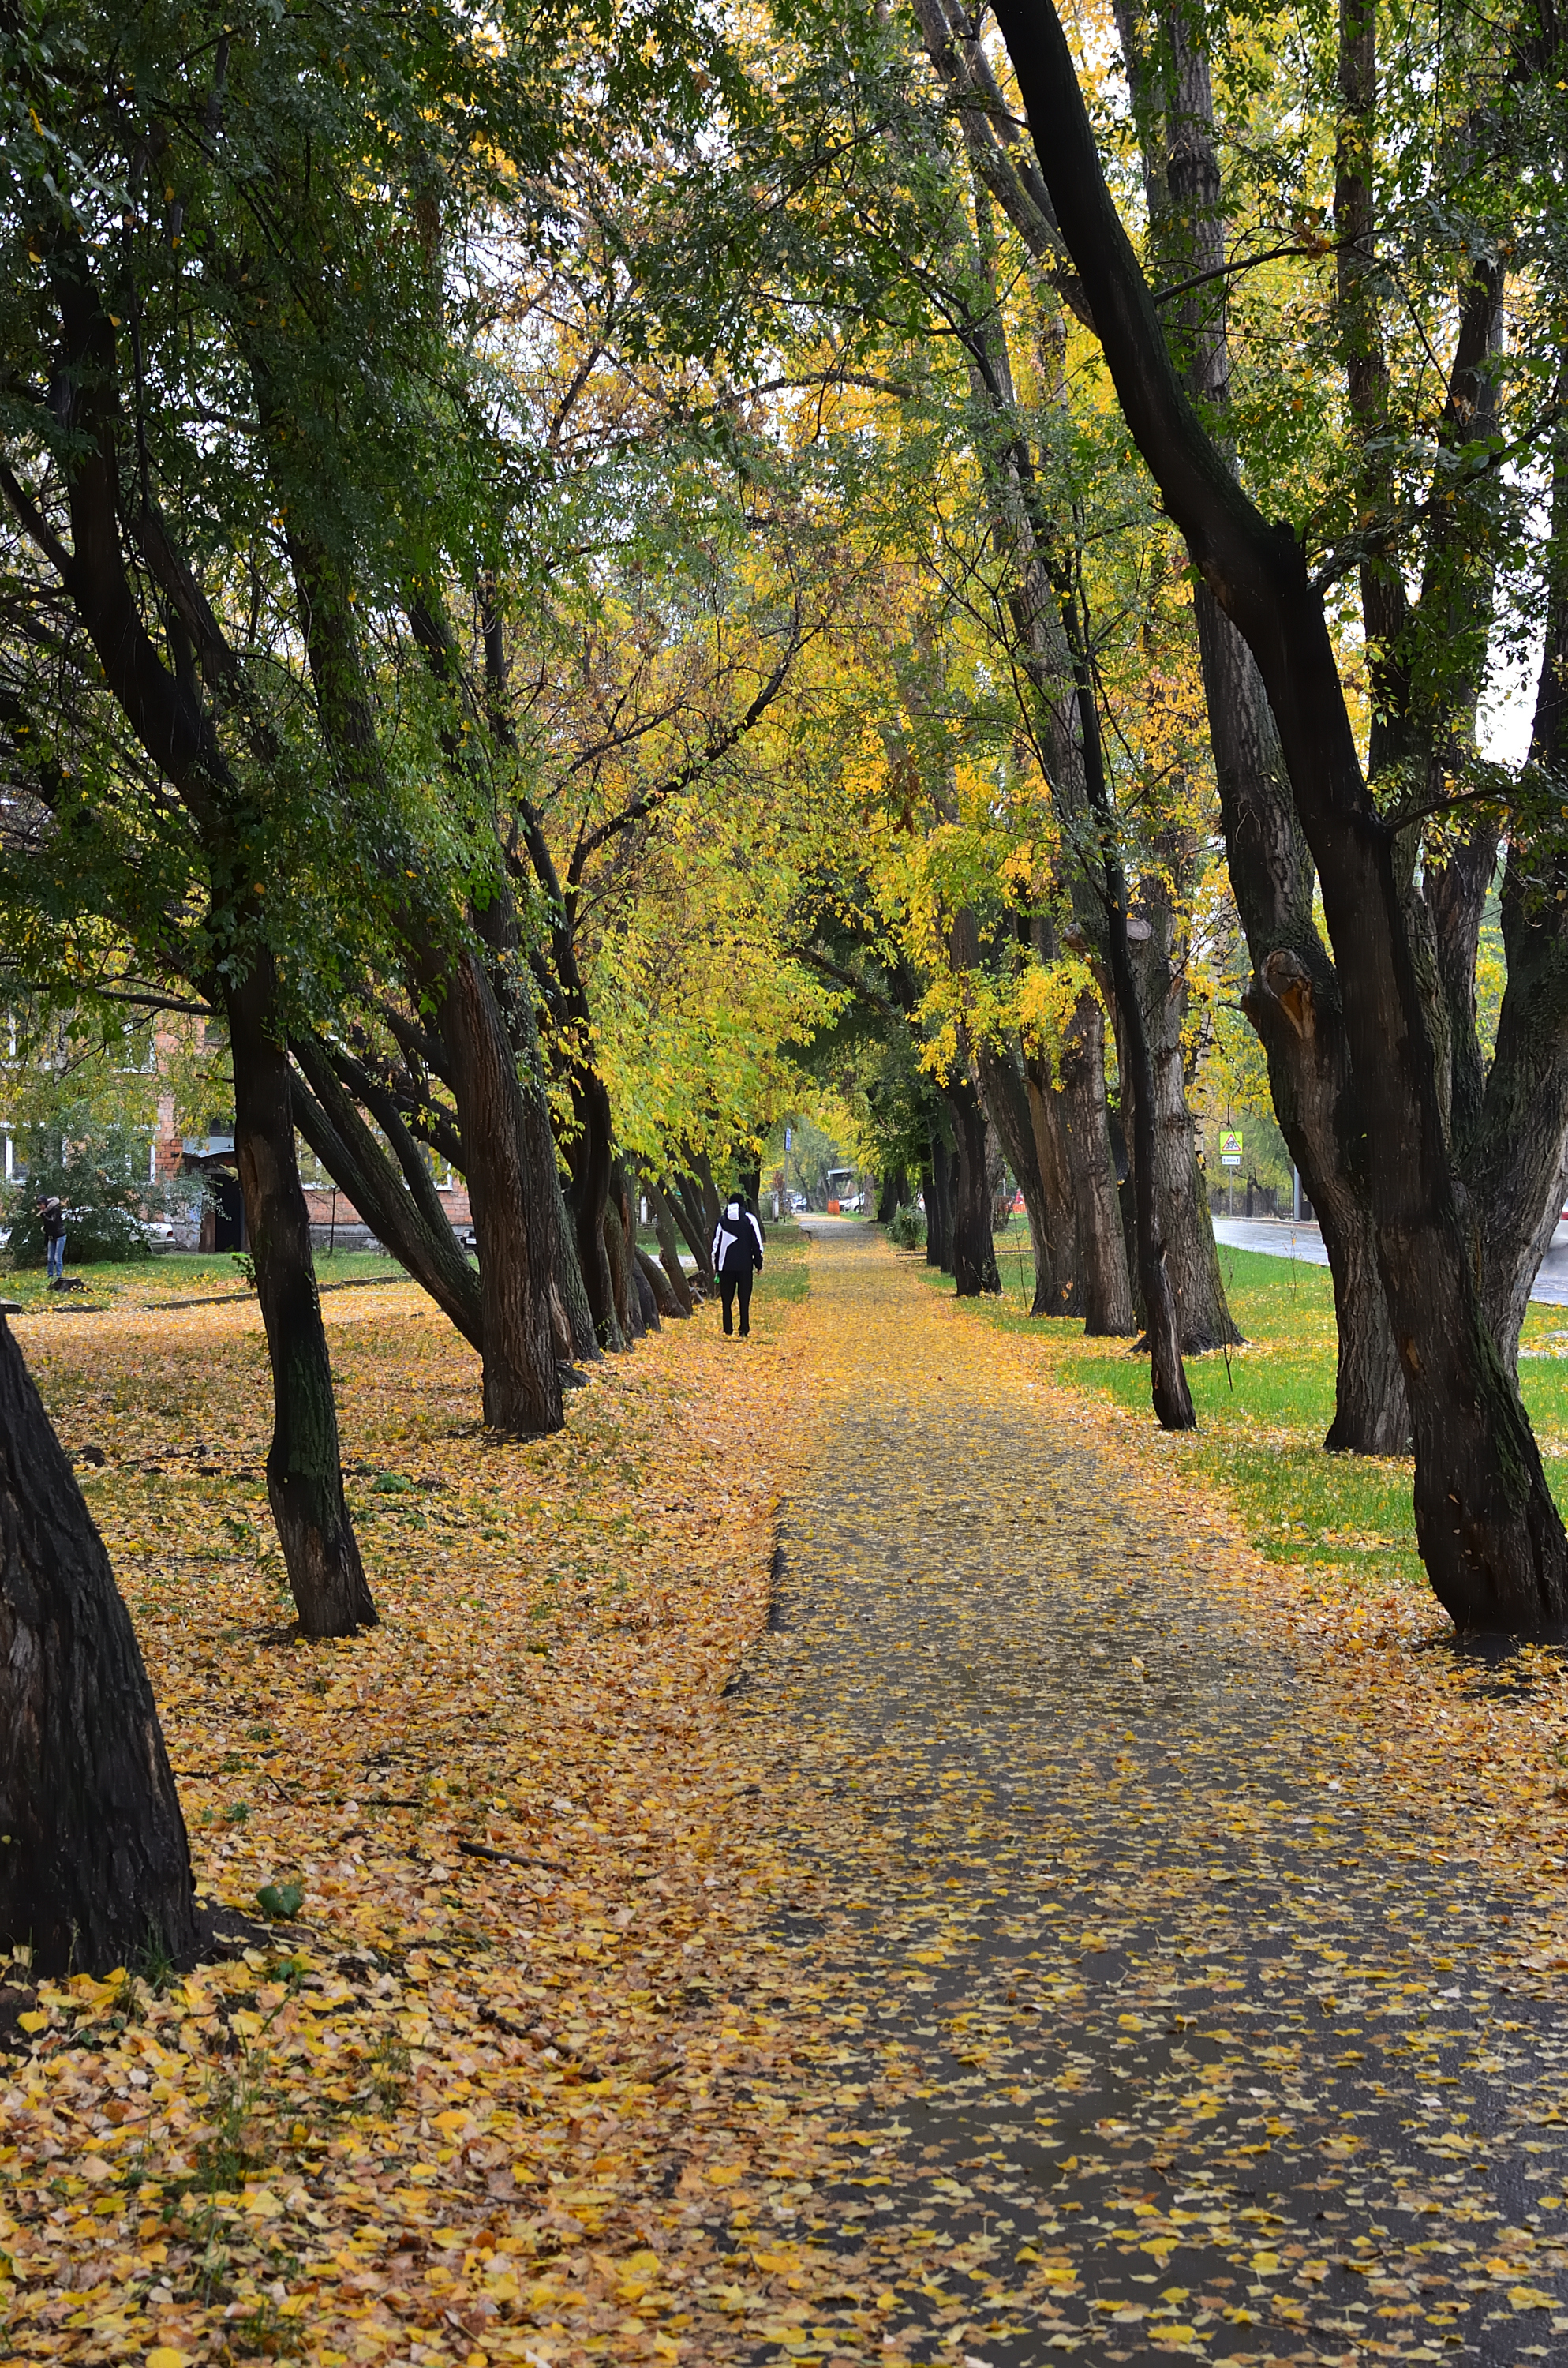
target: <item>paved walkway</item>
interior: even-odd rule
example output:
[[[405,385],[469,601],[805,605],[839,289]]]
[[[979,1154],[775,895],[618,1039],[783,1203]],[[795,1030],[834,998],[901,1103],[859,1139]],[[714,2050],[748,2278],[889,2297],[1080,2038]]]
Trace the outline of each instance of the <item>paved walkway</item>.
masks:
[[[1215,1216],[1212,1222],[1216,1239],[1223,1245],[1326,1267],[1327,1256],[1316,1221]],[[1547,1250],[1530,1294],[1532,1302],[1568,1306],[1568,1224],[1560,1223],[1551,1247]]]
[[[1021,2368],[1062,2351],[1108,2363],[1180,2355],[1252,2362],[1568,2359],[1568,2270],[1560,2248],[1568,2041],[1549,2006],[1500,1994],[1489,1975],[1486,1899],[1467,1869],[1429,1861],[1420,1833],[1396,1822],[1330,1704],[1205,1574],[1224,1559],[1221,1536],[1104,1458],[1092,1420],[1076,1429],[1002,1336],[925,1287],[874,1235],[845,1225],[812,1245],[810,1316],[821,1452],[785,1514],[778,1628],[733,1705],[770,1759],[800,1876],[778,1934],[821,2003],[800,2044],[862,2146],[853,2177],[775,2210],[859,2292],[881,2292],[885,2357]],[[831,2293],[800,2357],[876,2358],[833,2318]]]

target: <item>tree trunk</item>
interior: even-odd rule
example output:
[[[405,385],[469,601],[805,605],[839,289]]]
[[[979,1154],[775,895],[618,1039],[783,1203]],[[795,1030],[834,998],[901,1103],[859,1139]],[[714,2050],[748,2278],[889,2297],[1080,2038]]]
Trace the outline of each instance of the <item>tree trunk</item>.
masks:
[[[967,1076],[957,1071],[941,1089],[952,1121],[957,1150],[952,1217],[951,1258],[957,1296],[1001,1292],[992,1230],[990,1195],[986,1167],[986,1122],[979,1097]]]
[[[1329,1452],[1388,1456],[1409,1452],[1410,1419],[1403,1372],[1380,1274],[1365,1171],[1354,1172],[1338,1147],[1341,1140],[1357,1144],[1350,1125],[1355,1101],[1336,974],[1313,931],[1306,959],[1281,947],[1267,955],[1244,996],[1244,1008],[1267,1054],[1277,1115],[1317,1216],[1333,1278],[1337,1331],[1335,1415],[1324,1442]]]
[[[693,1313],[693,1299],[681,1259],[676,1224],[668,1201],[657,1185],[648,1182],[646,1189],[654,1221],[660,1247],[660,1262],[680,1314],[688,1316]]]
[[[634,1216],[623,1163],[619,1156],[612,1161],[607,1201],[606,1240],[609,1249],[617,1313],[627,1346],[649,1329],[646,1301],[635,1257]]]
[[[710,1245],[722,1215],[722,1202],[713,1178],[709,1155],[701,1151],[693,1162],[693,1175],[699,1189],[701,1208],[707,1238]]]
[[[609,1193],[612,1153],[610,1098],[597,1072],[585,1067],[574,1073],[574,1090],[579,1131],[568,1152],[572,1180],[569,1201],[579,1263],[584,1279],[597,1342],[603,1349],[618,1349],[619,1326],[604,1221]]]
[[[1482,1312],[1450,1177],[1426,1021],[1408,941],[1392,846],[1364,781],[1322,604],[1293,534],[1267,523],[1231,476],[1177,381],[1153,299],[1109,198],[1066,40],[1050,0],[999,0],[996,11],[1017,75],[1039,161],[1066,243],[1082,275],[1127,425],[1202,574],[1252,647],[1274,712],[1299,813],[1317,867],[1344,1001],[1360,1128],[1366,1138],[1379,1262],[1405,1374],[1415,1455],[1415,1508],[1418,1542],[1433,1588],[1460,1627],[1554,1634],[1568,1625],[1568,1545],[1528,1423]]]
[[[666,1204],[694,1256],[699,1281],[708,1295],[711,1295],[715,1283],[711,1255],[712,1229],[703,1230],[699,1198],[697,1190],[687,1178],[675,1178],[665,1190]]]
[[[909,1188],[906,1169],[901,1163],[881,1179],[876,1212],[876,1222],[885,1224],[890,1223],[899,1208],[908,1203]]]
[[[1196,1429],[1196,1418],[1183,1364],[1179,1318],[1166,1257],[1159,1185],[1158,1103],[1142,998],[1131,959],[1127,884],[1116,842],[1115,818],[1106,780],[1094,688],[1085,650],[1077,649],[1086,795],[1099,827],[1108,959],[1119,1019],[1119,1056],[1124,1108],[1131,1096],[1133,1120],[1129,1134],[1134,1199],[1137,1265],[1151,1363],[1152,1404],[1162,1429],[1174,1431]]]
[[[1501,917],[1508,975],[1481,1111],[1462,1168],[1474,1230],[1479,1234],[1482,1304],[1506,1370],[1516,1374],[1518,1337],[1531,1288],[1562,1207],[1568,1133],[1568,936],[1562,916],[1568,910],[1568,859],[1560,849],[1515,836],[1509,846],[1503,885]],[[1561,780],[1568,768],[1568,413],[1562,409],[1553,442],[1553,492],[1547,565],[1547,610],[1530,753],[1534,765]],[[1558,401],[1568,407],[1567,360],[1559,375]]]
[[[927,1231],[926,1263],[948,1274],[953,1272],[953,1255],[955,1156],[938,1133],[933,1133],[931,1153],[931,1190],[927,1195]]]
[[[1053,1080],[1050,1060],[1039,1053],[1024,1056],[1023,1074],[1030,1126],[1044,1199],[1050,1236],[1055,1249],[1053,1287],[1050,1305],[1036,1312],[1068,1317],[1083,1317],[1086,1305],[1066,1108],[1059,1076]]]
[[[483,964],[472,951],[460,954],[443,977],[437,1014],[451,1064],[479,1257],[483,1371],[483,1419],[494,1429],[522,1438],[558,1431],[564,1418],[550,1289],[552,1244],[543,1194],[527,1171],[527,1121],[516,1058]]]
[[[295,1125],[331,1176],[381,1241],[476,1349],[483,1349],[480,1279],[459,1244],[419,1153],[390,1096],[381,1093],[357,1064],[350,1064],[358,1092],[399,1156],[400,1175],[364,1120],[327,1047],[317,1039],[300,1037],[290,1046],[300,1075],[291,1078],[290,1098]]]
[[[1065,1032],[1060,1064],[1064,1135],[1074,1192],[1085,1335],[1096,1337],[1131,1337],[1138,1330],[1108,1130],[1104,1061],[1104,1015],[1096,996],[1085,991]]]
[[[235,1096],[235,1150],[256,1279],[273,1374],[275,1425],[266,1466],[268,1492],[302,1633],[309,1636],[347,1636],[377,1619],[345,1499],[330,1362],[313,1274],[307,1209],[298,1170],[289,1071],[271,957],[261,951],[243,981],[225,984]]]
[[[978,1052],[976,1063],[983,1108],[1019,1183],[1028,1220],[1035,1267],[1035,1280],[1031,1315],[1054,1313],[1062,1287],[1062,1270],[1051,1230],[1050,1209],[1039,1167],[1034,1129],[1026,1083],[1011,1052],[986,1045]]]
[[[1403,1452],[1410,1432],[1404,1389],[1377,1269],[1364,1185],[1345,1166],[1349,1062],[1337,984],[1313,916],[1313,866],[1295,809],[1267,695],[1252,653],[1206,583],[1194,587],[1194,611],[1230,877],[1255,975],[1243,1005],[1264,1045],[1276,1115],[1323,1225],[1335,1294],[1340,1384],[1327,1445],[1336,1451],[1384,1454]],[[1223,273],[1227,252],[1206,30],[1190,10],[1163,9],[1158,30],[1140,10],[1119,0],[1117,17],[1142,144],[1146,196],[1166,279],[1193,283],[1172,313],[1188,386],[1221,422],[1228,413],[1232,375]],[[1305,1034],[1276,1009],[1265,973],[1279,959],[1293,964],[1312,991],[1313,1025]]]
[[[611,1282],[617,1337],[614,1345],[619,1349],[629,1348],[645,1328],[641,1317],[641,1304],[631,1277],[630,1253],[619,1207],[613,1195],[607,1198],[603,1220],[607,1261]]]
[[[655,1318],[683,1319],[690,1315],[690,1307],[680,1303],[664,1267],[639,1245],[634,1250],[639,1269],[647,1284],[653,1301]]]
[[[103,1974],[155,1953],[178,1961],[194,1953],[200,1942],[186,1829],[150,1687],[131,1624],[100,1538],[9,1328],[0,1319],[0,1947],[29,1947],[35,1975]]]
[[[1154,1098],[1152,1121],[1161,1233],[1184,1354],[1199,1354],[1242,1340],[1226,1302],[1202,1176],[1197,1163],[1194,1126],[1187,1097],[1181,1033],[1187,1008],[1186,964],[1173,960],[1174,913],[1165,882],[1152,876],[1140,883],[1134,922],[1142,928],[1129,951],[1146,1032]]]

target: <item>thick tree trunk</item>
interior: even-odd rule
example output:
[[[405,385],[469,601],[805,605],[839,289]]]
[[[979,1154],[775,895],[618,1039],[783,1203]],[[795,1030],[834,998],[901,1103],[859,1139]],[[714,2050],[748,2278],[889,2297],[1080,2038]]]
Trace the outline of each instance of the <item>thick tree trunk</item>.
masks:
[[[1067,42],[1050,0],[999,0],[996,12],[1017,71],[1037,154],[1067,245],[1083,276],[1108,363],[1129,427],[1200,571],[1252,647],[1274,712],[1299,813],[1317,867],[1344,1001],[1360,1129],[1365,1135],[1379,1261],[1405,1374],[1415,1455],[1415,1508],[1418,1542],[1433,1588],[1460,1627],[1554,1634],[1568,1625],[1568,1545],[1528,1423],[1482,1312],[1450,1176],[1425,1011],[1408,942],[1393,848],[1366,789],[1323,608],[1293,534],[1269,525],[1232,478],[1178,383],[1151,295],[1108,192]]]
[[[603,1220],[603,1228],[608,1269],[610,1276],[616,1329],[615,1348],[628,1349],[645,1328],[641,1320],[641,1303],[631,1278],[630,1252],[619,1208],[613,1196],[607,1198]]]
[[[102,1974],[155,1952],[178,1961],[194,1953],[200,1941],[186,1829],[148,1679],[105,1549],[9,1328],[0,1319],[0,1947],[29,1947],[35,1975]]]
[[[649,1181],[646,1188],[660,1246],[660,1262],[680,1314],[690,1316],[694,1304],[680,1256],[676,1225],[669,1204],[659,1187]]]
[[[1389,1456],[1409,1452],[1410,1421],[1403,1376],[1379,1269],[1365,1169],[1353,1171],[1339,1148],[1341,1139],[1357,1145],[1349,1125],[1355,1103],[1337,978],[1313,931],[1303,957],[1282,949],[1267,953],[1244,997],[1244,1008],[1267,1054],[1277,1114],[1293,1158],[1308,1187],[1328,1258],[1334,1285],[1337,1334],[1335,1415],[1324,1442],[1328,1452]]]
[[[608,1253],[606,1247],[605,1214],[609,1194],[612,1154],[610,1105],[608,1092],[595,1072],[583,1069],[573,1079],[579,1132],[568,1153],[572,1179],[569,1200],[577,1254],[597,1343],[603,1349],[619,1349],[619,1320]]]
[[[527,1119],[516,1058],[483,964],[475,952],[460,954],[444,976],[437,1015],[451,1063],[479,1258],[483,1372],[483,1419],[489,1428],[518,1437],[558,1431],[563,1419],[551,1286],[552,1241],[544,1193],[528,1171]]]
[[[1084,1316],[1086,1306],[1066,1106],[1059,1077],[1053,1078],[1050,1060],[1039,1053],[1024,1056],[1023,1076],[1031,1132],[1045,1204],[1047,1226],[1055,1255],[1051,1304],[1035,1312],[1070,1317]]]
[[[957,1150],[953,1201],[951,1258],[957,1296],[1000,1293],[1001,1284],[996,1263],[991,1219],[991,1199],[987,1176],[985,1116],[977,1092],[967,1077],[957,1071],[941,1089],[952,1122]]]
[[[1060,1064],[1064,1133],[1074,1191],[1085,1335],[1096,1337],[1131,1337],[1138,1330],[1108,1130],[1104,1059],[1104,1014],[1095,995],[1083,994],[1065,1033]]]
[[[642,1288],[635,1259],[633,1219],[622,1161],[612,1159],[606,1201],[604,1233],[611,1276],[615,1310],[624,1346],[629,1346],[648,1330]]]
[[[1053,1313],[1062,1290],[1062,1272],[1051,1230],[1051,1212],[1039,1165],[1035,1134],[1026,1082],[1012,1053],[989,1045],[979,1050],[976,1064],[983,1106],[1017,1178],[1025,1201],[1036,1269],[1031,1315]]]
[[[331,1369],[313,1271],[307,1210],[298,1171],[289,1069],[271,956],[258,951],[244,980],[225,987],[235,1096],[235,1149],[248,1234],[273,1376],[275,1424],[267,1463],[267,1488],[302,1633],[310,1636],[347,1636],[377,1619],[345,1499]]]

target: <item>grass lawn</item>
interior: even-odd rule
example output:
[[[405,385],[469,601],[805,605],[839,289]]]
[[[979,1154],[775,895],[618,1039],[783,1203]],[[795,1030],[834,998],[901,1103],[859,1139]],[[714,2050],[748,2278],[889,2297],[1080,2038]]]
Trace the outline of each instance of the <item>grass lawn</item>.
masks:
[[[0,1295],[18,1301],[29,1311],[35,1306],[82,1307],[85,1301],[99,1308],[131,1307],[161,1301],[232,1292],[243,1296],[249,1291],[232,1253],[159,1252],[132,1262],[104,1261],[75,1265],[70,1258],[67,1240],[66,1275],[85,1286],[82,1292],[53,1293],[49,1290],[43,1268],[0,1268]],[[346,1281],[402,1281],[403,1270],[389,1254],[370,1251],[316,1253],[316,1273],[321,1286]]]
[[[782,1220],[776,1224],[769,1222],[766,1227],[765,1265],[755,1282],[754,1305],[770,1302],[778,1304],[792,1304],[804,1300],[809,1292],[808,1236],[792,1220]]]
[[[1246,1339],[1245,1347],[1187,1360],[1187,1372],[1199,1427],[1196,1436],[1174,1444],[1194,1476],[1228,1491],[1255,1545],[1270,1558],[1312,1565],[1352,1587],[1426,1586],[1415,1544],[1409,1459],[1328,1456],[1321,1446],[1333,1415],[1336,1345],[1331,1280],[1326,1269],[1221,1246],[1220,1259],[1233,1311]],[[1148,1360],[1121,1342],[1086,1339],[1076,1319],[1028,1317],[1033,1274],[1025,1224],[1017,1219],[996,1243],[1004,1298],[983,1304],[990,1321],[1045,1342],[1055,1378],[1072,1387],[1102,1394],[1151,1422]],[[1532,1305],[1523,1326],[1521,1388],[1560,1507],[1568,1509],[1568,1310]],[[921,1266],[933,1283],[950,1290],[950,1281]]]

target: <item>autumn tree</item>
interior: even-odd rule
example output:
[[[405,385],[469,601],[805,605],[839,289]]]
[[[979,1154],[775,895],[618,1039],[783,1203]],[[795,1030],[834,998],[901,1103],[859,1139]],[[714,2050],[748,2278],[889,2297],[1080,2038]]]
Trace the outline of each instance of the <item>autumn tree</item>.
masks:
[[[1403,903],[1397,814],[1381,814],[1367,784],[1323,607],[1294,533],[1268,523],[1237,483],[1181,381],[1146,280],[1108,193],[1069,49],[1053,10],[1034,5],[997,10],[1062,236],[1081,275],[1126,418],[1205,579],[1252,651],[1269,697],[1298,814],[1317,870],[1343,996],[1381,1278],[1404,1372],[1415,1440],[1416,1530],[1432,1585],[1460,1626],[1550,1632],[1568,1614],[1568,1547],[1517,1391],[1483,1313],[1455,1188],[1429,1013]]]

